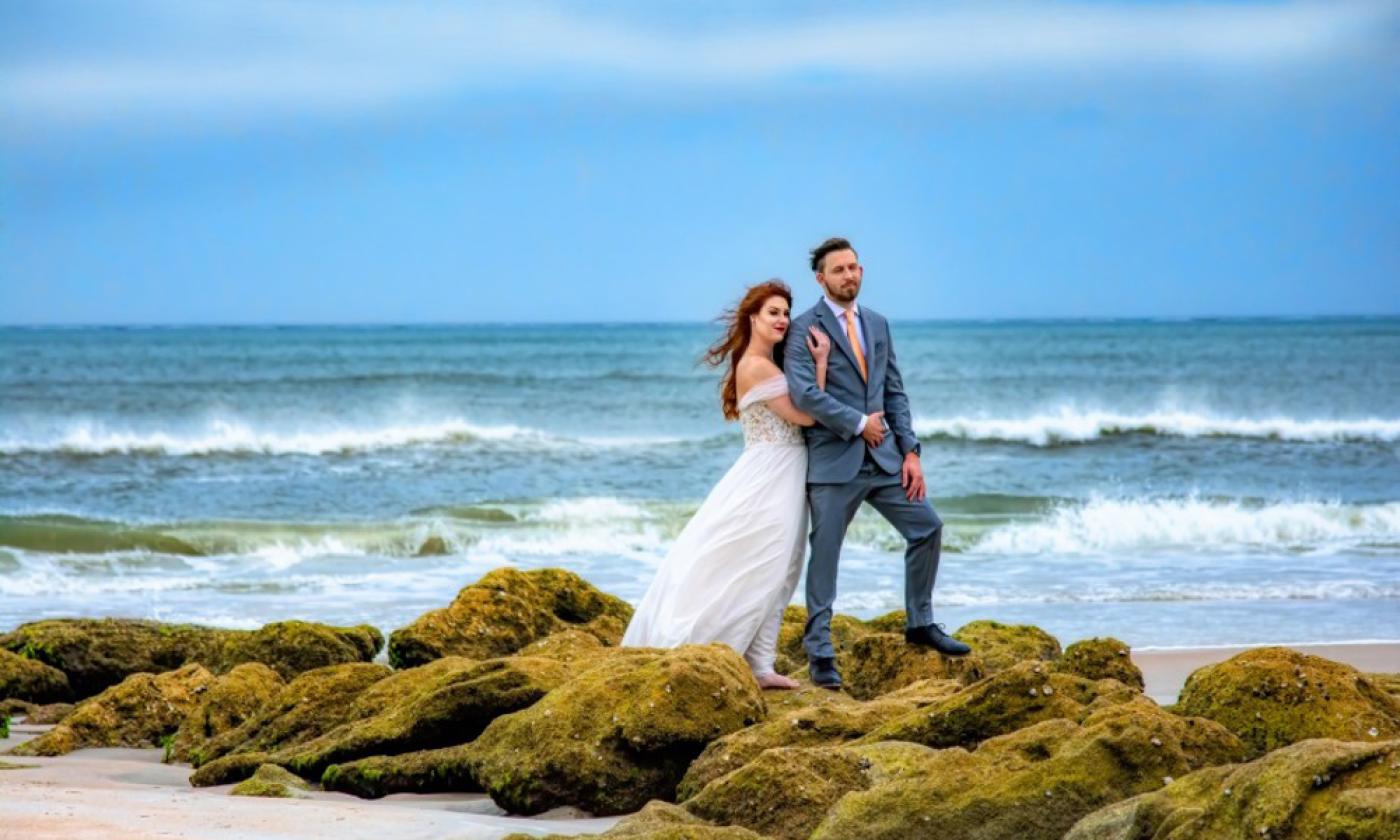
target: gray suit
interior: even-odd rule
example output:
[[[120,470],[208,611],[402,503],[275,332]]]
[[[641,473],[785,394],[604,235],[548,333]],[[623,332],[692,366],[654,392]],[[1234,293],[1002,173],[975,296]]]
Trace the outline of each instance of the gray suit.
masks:
[[[901,467],[905,453],[921,451],[912,427],[909,405],[896,362],[887,320],[863,305],[858,312],[867,350],[868,381],[864,380],[844,328],[823,299],[815,305],[792,320],[783,365],[794,404],[817,420],[817,425],[803,430],[809,453],[808,496],[811,513],[810,553],[806,590],[808,617],[803,645],[809,658],[834,656],[830,629],[841,546],[847,529],[862,502],[870,502],[905,538],[905,600],[908,627],[932,623],[931,598],[941,551],[942,522],[928,501],[909,501],[901,485]],[[805,343],[811,325],[828,333],[834,346],[829,358],[825,391],[816,387],[814,362]],[[870,448],[856,431],[863,416],[883,409],[890,430],[879,447]]]

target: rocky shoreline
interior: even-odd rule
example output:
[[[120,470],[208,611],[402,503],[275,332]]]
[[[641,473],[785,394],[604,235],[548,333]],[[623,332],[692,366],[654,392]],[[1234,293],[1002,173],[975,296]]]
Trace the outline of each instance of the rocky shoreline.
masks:
[[[569,808],[600,816],[628,815],[602,836],[638,838],[1068,838],[1367,837],[1400,837],[1400,678],[1280,647],[1250,649],[1192,672],[1173,706],[1152,700],[1127,645],[1108,637],[1062,644],[1039,628],[977,621],[957,630],[975,653],[957,661],[904,644],[899,613],[865,621],[841,615],[832,624],[846,691],[761,692],[739,655],[719,644],[666,650],[617,648],[631,608],[568,571],[498,569],[463,589],[452,603],[390,633],[383,664],[384,637],[372,627],[339,628],[293,620],[245,632],[117,618],[36,621],[0,635],[0,715],[54,727],[8,751],[19,760],[96,747],[160,747],[167,765],[189,764],[195,788],[229,785],[240,795],[291,799],[333,790],[368,799],[411,793],[484,793],[506,813],[529,816]],[[805,682],[801,609],[789,608],[780,638],[780,668]]]

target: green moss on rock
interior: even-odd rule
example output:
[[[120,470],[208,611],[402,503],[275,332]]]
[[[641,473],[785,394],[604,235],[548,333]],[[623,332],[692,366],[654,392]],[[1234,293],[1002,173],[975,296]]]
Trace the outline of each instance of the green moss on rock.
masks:
[[[1143,675],[1131,658],[1129,645],[1113,637],[1099,637],[1075,642],[1067,648],[1057,665],[1057,670],[1092,680],[1113,679],[1141,691],[1144,687]]]
[[[217,659],[216,654],[231,631],[186,624],[169,624],[153,621],[129,619],[50,619],[28,623],[0,636],[0,647],[55,668],[66,675],[75,699],[90,697],[136,673],[163,673],[177,669],[189,662],[214,663]]]
[[[928,648],[907,643],[901,635],[886,633],[871,633],[854,640],[847,651],[837,656],[846,689],[857,699],[868,700],[925,679],[955,679],[965,683],[976,682],[983,674],[982,661],[976,653],[957,658],[947,657]]]
[[[778,747],[838,746],[861,737],[886,722],[932,704],[956,692],[962,685],[946,680],[921,683],[868,702],[853,701],[843,694],[821,689],[809,689],[831,698],[846,698],[844,702],[834,702],[791,709],[779,714],[770,710],[770,720],[734,732],[711,743],[691,765],[677,790],[678,799],[683,801],[698,794],[707,784],[749,763],[767,750]]]
[[[1011,837],[1039,840],[1058,838],[1079,819],[1104,805],[1163,786],[1168,778],[1183,775],[1201,767],[1239,759],[1244,745],[1221,726],[1202,719],[1185,719],[1167,712],[1140,696],[1133,701],[1100,708],[1080,723],[1054,718],[985,742],[972,753],[957,747],[907,755],[902,763],[864,790],[854,790],[838,800],[812,835],[813,840],[867,840],[929,835],[954,840],[988,840]],[[870,749],[881,745],[843,749]]]
[[[1091,712],[1091,705],[1124,702],[1138,696],[1136,692],[1112,680],[1096,682],[1054,671],[1051,664],[1037,661],[1024,661],[928,706],[893,719],[870,732],[863,740],[869,743],[890,740],[908,741],[934,747],[973,747],[985,740],[1049,719],[1081,720]]]
[[[564,630],[577,629],[590,633],[608,645],[617,645],[631,615],[631,607],[624,601],[599,590],[575,574],[559,569],[545,569],[523,572],[509,568],[496,569],[460,591],[450,606],[429,612],[391,634],[388,651],[391,664],[398,668],[420,665],[451,654],[484,660],[512,654],[534,641]]]
[[[973,653],[980,658],[984,676],[1002,671],[1019,662],[1031,660],[1054,661],[1061,656],[1061,646],[1056,638],[1035,625],[1010,625],[990,620],[979,620],[968,623],[956,631],[953,636],[973,647]]]
[[[786,840],[805,840],[839,799],[851,791],[867,789],[869,782],[867,770],[869,763],[855,751],[838,748],[778,748],[767,750],[740,768],[711,782],[684,803],[685,809],[707,820],[729,824],[738,824],[761,834]]]
[[[342,764],[331,764],[320,778],[323,788],[371,799],[397,793],[473,792],[482,790],[472,777],[467,745],[456,746],[391,755],[370,756]]]
[[[208,670],[197,664],[191,664],[174,671],[158,674],[134,674],[120,683],[81,703],[55,728],[14,749],[16,755],[49,756],[62,755],[82,747],[144,747],[159,746],[163,738],[174,733],[187,715],[198,705],[199,695],[215,679]]]
[[[358,700],[354,718],[309,742],[278,753],[277,760],[306,777],[319,777],[327,766],[374,755],[386,755],[445,747],[474,740],[496,717],[528,707],[566,681],[570,668],[559,660],[530,656],[518,656],[478,662],[460,657],[446,657],[423,666],[398,672],[369,688]]]
[[[255,631],[230,633],[217,655],[216,666],[219,670],[227,670],[246,662],[260,662],[272,668],[286,681],[304,672],[331,665],[356,662],[369,662],[383,645],[383,636],[376,628],[366,625],[343,627],[293,620],[268,624]]]
[[[182,722],[172,742],[167,761],[203,763],[205,743],[242,725],[272,701],[285,684],[276,671],[259,661],[239,665],[226,674],[218,677],[201,693],[198,704]]]
[[[61,671],[36,659],[23,656],[6,649],[0,648],[0,700],[19,699],[40,704],[70,700],[72,692],[67,676]]]
[[[307,743],[348,721],[366,715],[369,710],[356,702],[360,695],[392,673],[386,666],[370,663],[351,663],[312,670],[287,683],[260,711],[237,727],[217,735],[204,744],[198,757],[203,759],[190,779],[194,786],[218,785],[247,778],[257,767],[247,765],[247,755],[259,756],[259,763],[267,763],[269,754]]]
[[[617,814],[635,810],[651,799],[671,799],[687,767],[709,742],[765,718],[764,700],[745,662],[726,645],[686,645],[672,650],[626,649],[588,668],[528,709],[496,719],[471,746],[472,774],[500,806],[514,813],[534,814],[562,805],[573,805],[596,814]]]
[[[305,781],[277,765],[265,764],[259,766],[251,777],[233,787],[229,795],[277,798],[293,798],[308,790],[310,786]]]
[[[1280,647],[1266,647],[1243,652],[1224,662],[1198,669],[1188,677],[1175,708],[1179,713],[1210,718],[1226,726],[1249,745],[1251,758],[1308,738],[1335,738],[1341,740],[1371,742],[1400,737],[1400,701],[1351,666]]]
[[[1312,738],[1277,750],[1251,762],[1203,769],[1182,777],[1163,788],[1108,806],[1083,817],[1066,835],[1066,840],[1132,840],[1169,837],[1173,840],[1212,840],[1229,837],[1302,838],[1331,838],[1335,840],[1378,840],[1400,836],[1400,740],[1371,744]]]
[[[763,836],[739,826],[716,826],[697,817],[680,807],[660,800],[655,800],[648,803],[638,812],[623,819],[602,834],[568,836],[550,835],[540,838],[535,835],[519,834],[508,835],[504,840],[591,840],[596,837],[611,840],[764,840]]]

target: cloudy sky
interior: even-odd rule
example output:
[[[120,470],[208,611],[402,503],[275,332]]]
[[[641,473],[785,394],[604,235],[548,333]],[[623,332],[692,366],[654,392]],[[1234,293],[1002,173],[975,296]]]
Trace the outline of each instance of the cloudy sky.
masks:
[[[1176,317],[1224,315],[1400,314],[1400,1],[1282,2],[876,3],[630,2],[533,3],[137,0],[9,0],[0,12],[0,323],[156,323],[707,320],[748,283],[778,275],[795,284],[800,304],[816,296],[804,251],[831,233],[853,238],[867,267],[865,301],[899,318]]]

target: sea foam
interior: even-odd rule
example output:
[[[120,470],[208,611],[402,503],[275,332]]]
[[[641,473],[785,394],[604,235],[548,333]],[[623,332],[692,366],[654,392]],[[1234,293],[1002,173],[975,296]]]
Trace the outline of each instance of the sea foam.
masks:
[[[1261,418],[1233,417],[1209,413],[1167,410],[1136,414],[1063,408],[1056,411],[1017,418],[1006,417],[966,416],[917,419],[914,425],[916,433],[923,438],[1018,443],[1041,447],[1063,444],[1082,444],[1125,435],[1151,435],[1173,437],[1229,437],[1304,442],[1374,442],[1391,443],[1400,441],[1400,419],[1368,418],[1344,419],[1306,419],[1277,416]]]

